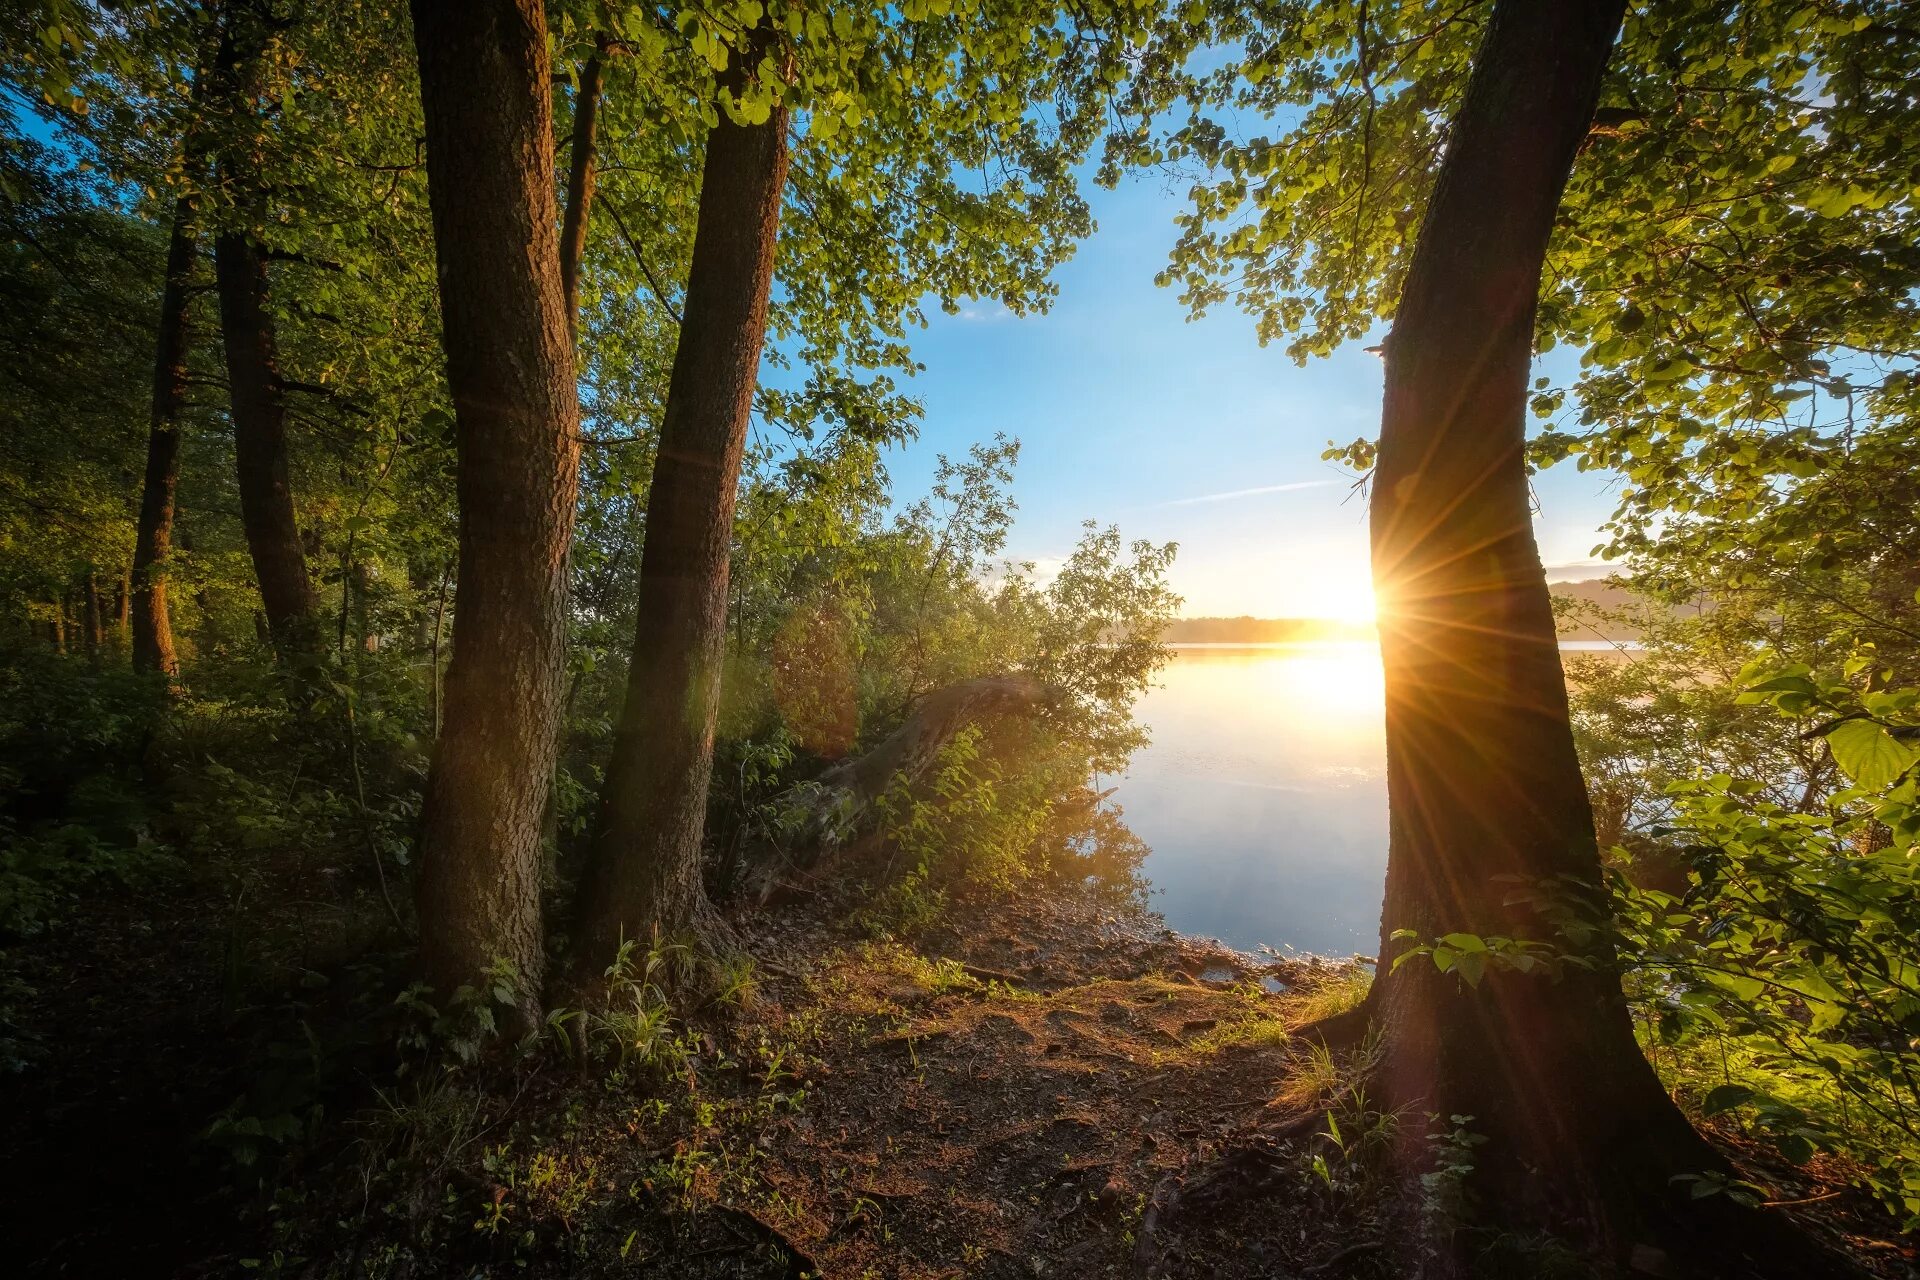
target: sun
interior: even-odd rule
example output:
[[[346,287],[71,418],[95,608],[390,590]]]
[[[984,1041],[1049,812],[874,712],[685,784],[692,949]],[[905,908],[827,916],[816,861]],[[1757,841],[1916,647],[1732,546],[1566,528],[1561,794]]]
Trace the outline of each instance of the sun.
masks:
[[[1330,575],[1300,582],[1292,594],[1294,605],[1290,612],[1298,615],[1351,623],[1371,623],[1377,618],[1376,601],[1371,581],[1366,574]]]

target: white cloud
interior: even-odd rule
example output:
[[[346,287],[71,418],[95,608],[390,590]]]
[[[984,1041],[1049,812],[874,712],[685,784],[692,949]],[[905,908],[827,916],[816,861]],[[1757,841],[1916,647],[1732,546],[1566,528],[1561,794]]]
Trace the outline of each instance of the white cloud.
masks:
[[[1174,507],[1227,501],[1247,497],[1333,486],[1344,482],[1338,480],[1326,479],[1253,487],[1171,500],[1153,504],[1154,508]]]

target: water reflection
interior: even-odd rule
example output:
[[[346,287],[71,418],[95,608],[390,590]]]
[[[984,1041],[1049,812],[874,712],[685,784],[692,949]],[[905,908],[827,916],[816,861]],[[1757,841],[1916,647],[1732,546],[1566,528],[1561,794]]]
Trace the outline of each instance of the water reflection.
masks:
[[[1116,793],[1130,827],[1153,849],[1142,870],[1155,889],[1149,903],[1177,930],[1213,936],[1243,949],[1265,944],[1327,954],[1372,953],[1376,946],[1387,837],[1381,674],[1377,650],[1370,642],[1287,645],[1182,647],[1135,713],[1152,729],[1153,744],[1138,754]]]
[[[1162,675],[1162,685],[1140,700],[1135,713],[1152,731],[1152,744],[1136,755],[1113,797],[1123,808],[1125,825],[1150,848],[1140,871],[1152,888],[1148,903],[1181,932],[1211,936],[1246,950],[1262,945],[1328,955],[1375,953],[1388,838],[1383,717],[1383,678],[1376,645],[1370,641],[1250,645],[1182,645]],[[1635,642],[1562,641],[1562,650],[1594,661],[1629,661],[1639,654]]]

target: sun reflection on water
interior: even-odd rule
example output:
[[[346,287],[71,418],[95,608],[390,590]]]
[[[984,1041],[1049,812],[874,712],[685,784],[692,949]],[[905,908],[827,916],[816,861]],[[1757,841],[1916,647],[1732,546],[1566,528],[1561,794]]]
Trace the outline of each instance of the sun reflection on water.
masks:
[[[1218,936],[1239,947],[1267,943],[1329,953],[1370,952],[1375,943],[1386,843],[1382,675],[1376,646],[1369,641],[1181,648],[1136,712],[1154,736],[1116,790],[1130,827],[1154,849],[1143,870],[1158,891],[1152,901],[1175,928]]]

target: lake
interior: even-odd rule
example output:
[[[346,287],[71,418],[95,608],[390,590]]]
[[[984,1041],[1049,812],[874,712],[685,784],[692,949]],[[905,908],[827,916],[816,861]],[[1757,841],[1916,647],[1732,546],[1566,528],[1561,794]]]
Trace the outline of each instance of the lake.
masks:
[[[1382,677],[1377,648],[1371,641],[1290,644],[1178,646],[1160,681],[1135,707],[1154,740],[1135,756],[1114,794],[1128,826],[1152,848],[1141,870],[1153,887],[1149,903],[1177,931],[1218,938],[1236,948],[1273,947],[1327,955],[1373,954],[1377,947],[1387,843]],[[1612,651],[1607,642],[1566,642],[1562,650]]]

